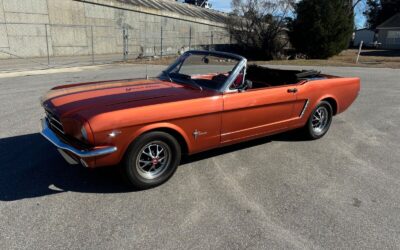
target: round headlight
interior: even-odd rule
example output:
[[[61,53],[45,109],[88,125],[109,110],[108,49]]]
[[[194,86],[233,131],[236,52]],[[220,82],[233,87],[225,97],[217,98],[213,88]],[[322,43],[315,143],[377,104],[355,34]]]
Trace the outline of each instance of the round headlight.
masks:
[[[81,131],[82,136],[84,140],[88,141],[88,137],[87,132],[84,126],[82,126]]]

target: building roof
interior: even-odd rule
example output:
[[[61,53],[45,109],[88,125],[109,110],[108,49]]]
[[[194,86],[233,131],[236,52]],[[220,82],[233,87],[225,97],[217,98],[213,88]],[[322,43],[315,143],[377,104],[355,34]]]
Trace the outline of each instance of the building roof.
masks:
[[[358,29],[353,32],[365,31],[369,31],[374,32],[374,31],[368,28],[360,28],[362,29]]]
[[[225,13],[214,10],[203,8],[196,6],[177,2],[173,1],[161,0],[116,0],[119,2],[136,6],[141,7],[163,11],[168,11],[173,12],[178,14],[195,18],[205,19],[211,21],[219,23],[224,23],[226,19],[227,15]]]
[[[377,29],[381,29],[396,28],[400,28],[400,13],[398,13],[396,14],[387,20],[377,27]]]

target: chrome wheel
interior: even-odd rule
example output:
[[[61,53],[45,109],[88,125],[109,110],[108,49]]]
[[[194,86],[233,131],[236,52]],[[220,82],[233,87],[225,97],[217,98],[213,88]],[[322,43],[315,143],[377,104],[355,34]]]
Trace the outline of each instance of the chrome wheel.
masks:
[[[320,134],[324,133],[329,124],[329,120],[330,118],[328,109],[324,106],[319,106],[314,112],[312,118],[312,127],[314,131],[316,134]]]
[[[149,143],[142,148],[136,159],[136,167],[137,171],[141,177],[151,180],[156,178],[162,175],[166,171],[171,160],[171,150],[169,146],[165,143],[161,141],[155,141]]]

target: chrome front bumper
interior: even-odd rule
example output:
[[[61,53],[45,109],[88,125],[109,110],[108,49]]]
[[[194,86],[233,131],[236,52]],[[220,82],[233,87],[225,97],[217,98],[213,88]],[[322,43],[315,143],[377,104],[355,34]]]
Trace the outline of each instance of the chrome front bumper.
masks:
[[[63,157],[71,164],[76,164],[74,159],[65,153],[66,152],[61,153],[63,151],[67,151],[75,155],[79,158],[86,158],[100,156],[109,154],[113,153],[117,151],[117,147],[113,146],[104,147],[96,149],[88,150],[80,150],[73,147],[72,146],[65,143],[61,140],[58,137],[49,127],[47,120],[44,118],[42,119],[41,120],[42,128],[41,135],[47,139],[49,141],[55,146],[58,148]]]

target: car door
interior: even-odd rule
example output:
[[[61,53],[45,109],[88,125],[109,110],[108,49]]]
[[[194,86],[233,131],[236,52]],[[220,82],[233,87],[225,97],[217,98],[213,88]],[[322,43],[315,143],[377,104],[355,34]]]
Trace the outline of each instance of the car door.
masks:
[[[244,92],[237,92],[225,93],[223,97],[224,107],[222,116],[221,135],[221,140],[222,144],[249,139],[257,136],[270,134],[288,129],[292,120],[297,118],[293,111],[296,100],[296,86],[287,86],[270,87],[264,88],[247,90]]]

